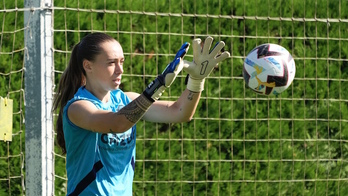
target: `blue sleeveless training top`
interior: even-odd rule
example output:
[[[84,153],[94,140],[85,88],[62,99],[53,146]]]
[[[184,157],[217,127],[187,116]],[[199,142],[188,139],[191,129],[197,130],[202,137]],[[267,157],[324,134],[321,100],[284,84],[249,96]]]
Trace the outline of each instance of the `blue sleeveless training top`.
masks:
[[[119,89],[111,92],[109,103],[103,103],[82,86],[72,99],[68,102],[63,111],[63,127],[67,153],[66,158],[66,166],[68,181],[68,195],[132,195],[132,186],[134,174],[135,155],[136,133],[135,126],[123,133],[117,134],[113,133],[105,134],[93,132],[79,127],[75,125],[68,119],[67,112],[68,107],[74,102],[80,100],[87,100],[93,103],[98,109],[116,112],[132,101]]]

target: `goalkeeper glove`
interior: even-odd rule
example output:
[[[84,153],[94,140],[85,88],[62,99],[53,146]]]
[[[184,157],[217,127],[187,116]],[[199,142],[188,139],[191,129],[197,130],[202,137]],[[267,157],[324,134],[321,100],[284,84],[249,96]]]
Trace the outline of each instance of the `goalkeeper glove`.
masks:
[[[229,52],[225,51],[221,53],[221,51],[226,44],[222,41],[217,42],[212,50],[210,50],[213,39],[212,37],[208,36],[205,40],[202,48],[201,45],[201,39],[194,39],[192,43],[193,51],[193,62],[184,61],[184,69],[189,75],[187,86],[188,90],[195,92],[199,92],[203,91],[205,78],[207,78],[217,64],[230,56]]]
[[[189,43],[185,42],[181,47],[177,53],[173,61],[167,65],[167,66],[163,72],[153,81],[149,84],[143,93],[149,100],[153,102],[159,99],[159,98],[162,94],[166,88],[170,87],[170,86],[183,68],[183,62],[182,60],[187,52],[189,48]]]

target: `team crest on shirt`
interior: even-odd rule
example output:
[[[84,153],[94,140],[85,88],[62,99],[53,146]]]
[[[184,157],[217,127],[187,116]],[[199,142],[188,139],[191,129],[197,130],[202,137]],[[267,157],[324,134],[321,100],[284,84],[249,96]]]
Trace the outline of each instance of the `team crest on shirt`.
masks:
[[[101,142],[109,146],[126,146],[132,143],[135,138],[135,131],[132,131],[132,127],[131,129],[123,133],[113,133],[101,134],[100,141],[101,139]]]

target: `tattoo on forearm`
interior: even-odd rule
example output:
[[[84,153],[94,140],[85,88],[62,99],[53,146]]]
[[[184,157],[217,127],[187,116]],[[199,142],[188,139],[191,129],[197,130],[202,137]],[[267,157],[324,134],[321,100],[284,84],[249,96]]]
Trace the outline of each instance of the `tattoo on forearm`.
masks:
[[[142,109],[146,111],[152,104],[153,102],[148,100],[142,93],[138,98],[134,100],[138,106]]]
[[[187,96],[188,100],[192,101],[193,100],[194,92],[193,94],[190,90],[188,97]]]
[[[120,115],[124,115],[130,122],[135,123],[139,120],[140,120],[150,106],[151,106],[152,102],[149,101],[145,96],[141,95],[138,98],[133,101],[123,108],[117,113]]]

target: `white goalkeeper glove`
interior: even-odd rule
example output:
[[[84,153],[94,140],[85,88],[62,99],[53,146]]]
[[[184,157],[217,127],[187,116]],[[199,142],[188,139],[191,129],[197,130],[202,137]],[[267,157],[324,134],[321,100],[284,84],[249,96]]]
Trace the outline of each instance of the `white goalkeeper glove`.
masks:
[[[207,78],[217,64],[230,56],[229,52],[225,51],[221,53],[221,51],[226,44],[222,41],[217,42],[212,50],[210,50],[213,38],[209,36],[204,41],[203,47],[201,47],[201,39],[194,39],[192,43],[193,51],[193,62],[189,62],[184,59],[184,69],[189,75],[187,86],[188,90],[195,92],[199,92],[203,91],[205,78]]]
[[[149,84],[143,93],[149,100],[153,102],[159,99],[159,98],[162,94],[166,88],[170,87],[170,86],[183,68],[183,60],[182,60],[186,54],[189,48],[189,43],[185,42],[181,47],[177,53],[173,61],[167,65],[167,66],[163,72],[153,81]]]

